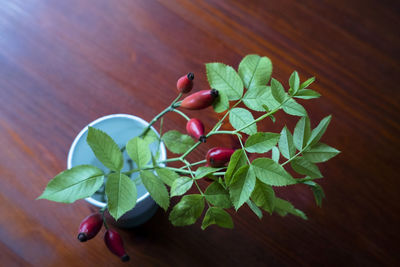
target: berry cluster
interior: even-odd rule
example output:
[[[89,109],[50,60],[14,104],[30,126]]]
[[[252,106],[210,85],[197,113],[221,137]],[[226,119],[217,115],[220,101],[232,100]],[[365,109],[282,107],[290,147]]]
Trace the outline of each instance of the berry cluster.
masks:
[[[124,248],[122,239],[119,234],[115,230],[109,229],[103,217],[100,213],[93,213],[85,218],[81,223],[79,227],[78,234],[78,241],[85,242],[93,238],[98,234],[101,229],[104,223],[106,230],[104,237],[104,241],[107,247],[112,253],[116,255],[124,262],[129,261],[130,257],[126,253]]]

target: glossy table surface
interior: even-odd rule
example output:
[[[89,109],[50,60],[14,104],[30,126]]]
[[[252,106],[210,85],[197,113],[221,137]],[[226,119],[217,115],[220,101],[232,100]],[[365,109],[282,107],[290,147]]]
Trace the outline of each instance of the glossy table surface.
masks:
[[[178,77],[190,71],[195,72],[195,89],[208,89],[204,63],[218,61],[237,67],[242,57],[252,53],[268,56],[274,64],[273,76],[285,83],[293,70],[297,70],[302,80],[315,75],[318,81],[311,87],[324,95],[320,99],[303,102],[310,114],[313,126],[324,117],[332,113],[333,119],[322,141],[342,151],[339,156],[319,166],[325,177],[321,182],[327,196],[322,208],[316,207],[311,191],[303,186],[278,190],[278,195],[291,201],[308,215],[308,221],[292,216],[265,215],[261,221],[245,206],[234,217],[235,230],[228,230],[212,227],[202,232],[199,222],[193,226],[176,228],[169,223],[167,214],[160,209],[148,223],[137,229],[120,231],[132,260],[126,265],[141,266],[366,266],[399,265],[400,184],[398,152],[400,148],[399,80],[400,66],[399,1],[336,1],[218,1],[76,0],[64,1],[42,0],[0,0],[0,266],[116,266],[122,263],[104,247],[101,235],[88,243],[79,243],[76,239],[78,223],[93,209],[83,199],[70,205],[35,199],[54,175],[66,168],[67,152],[76,134],[88,123],[106,114],[129,113],[150,120],[175,98],[175,84]],[[188,157],[190,161],[201,160],[209,148],[216,145],[235,146],[236,142],[231,137],[215,136]],[[293,130],[297,118],[278,113],[276,125],[265,121],[259,129],[278,132],[285,123]],[[199,112],[188,112],[190,116],[201,117],[209,130],[220,116],[209,109]],[[175,114],[167,114],[164,130],[177,129],[184,132],[185,120]]]

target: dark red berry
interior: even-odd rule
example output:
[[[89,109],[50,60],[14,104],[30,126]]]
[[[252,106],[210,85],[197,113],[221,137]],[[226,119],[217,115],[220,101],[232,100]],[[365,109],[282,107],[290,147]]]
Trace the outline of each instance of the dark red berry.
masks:
[[[102,226],[103,222],[102,216],[98,213],[94,213],[86,217],[81,223],[79,227],[79,231],[78,238],[81,242],[84,242],[91,239],[97,235],[100,230]]]
[[[214,89],[210,90],[203,90],[192,94],[183,99],[180,105],[180,107],[191,110],[197,110],[206,108],[210,106],[218,95],[218,91]]]
[[[202,122],[198,119],[197,118],[193,118],[189,120],[186,125],[186,130],[188,134],[197,140],[198,140],[204,143],[206,142],[206,137],[204,134],[204,126]]]
[[[177,88],[179,92],[183,93],[187,93],[191,91],[193,87],[193,83],[194,75],[193,73],[188,73],[187,75],[183,76],[182,77],[178,79],[177,84]]]
[[[115,231],[111,229],[108,229],[105,234],[104,239],[106,245],[111,252],[119,257],[120,257],[123,262],[129,261],[129,257],[126,253],[124,248],[122,239],[119,234]]]
[[[231,156],[234,152],[235,150],[230,148],[214,147],[209,150],[206,155],[206,159],[208,164],[212,167],[220,167],[225,166],[225,164],[229,162]]]

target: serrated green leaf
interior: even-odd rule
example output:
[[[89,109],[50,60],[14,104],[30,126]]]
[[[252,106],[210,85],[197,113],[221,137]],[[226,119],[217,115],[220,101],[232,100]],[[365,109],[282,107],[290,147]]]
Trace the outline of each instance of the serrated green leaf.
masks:
[[[322,136],[325,132],[331,120],[331,115],[328,116],[321,120],[318,126],[312,130],[310,137],[308,141],[307,146],[311,146],[315,144],[320,140]]]
[[[148,142],[147,142],[142,139],[138,137],[133,137],[135,138],[130,139],[126,145],[126,147],[127,153],[132,160],[136,163],[139,168],[146,165],[151,159],[151,153]]]
[[[281,83],[277,80],[273,78],[271,80],[271,89],[272,95],[277,102],[282,103],[286,100],[288,96],[287,95]]]
[[[252,201],[259,207],[268,212],[271,214],[273,213],[275,202],[275,195],[274,191],[271,186],[263,183],[258,180],[257,179],[256,184],[254,190],[251,196]]]
[[[247,110],[243,108],[236,108],[232,109],[229,115],[229,120],[231,124],[234,128],[238,130],[245,126],[249,123],[253,121],[254,121],[253,115]],[[257,126],[255,123],[241,130],[241,132],[251,135],[257,132]]]
[[[194,194],[190,195],[185,195],[178,204],[174,206],[169,216],[171,223],[175,226],[184,226],[194,224],[201,215],[204,209],[204,201],[203,197],[199,194]]]
[[[298,103],[292,98],[290,98],[284,103],[282,107],[285,112],[290,115],[297,116],[307,116],[307,112],[302,105]]]
[[[118,171],[122,169],[123,165],[123,155],[118,146],[115,142],[109,135],[102,131],[92,127],[88,127],[88,133],[86,141],[89,145],[94,153],[96,157],[103,165],[111,170]]]
[[[290,174],[280,165],[271,159],[267,158],[258,158],[253,161],[251,165],[253,166],[256,175],[259,180],[266,184],[274,186],[284,186],[289,185],[297,183]]]
[[[297,123],[294,130],[293,139],[295,147],[300,151],[305,147],[311,134],[310,121],[308,117],[302,117]]]
[[[322,205],[322,201],[325,197],[325,194],[321,186],[313,181],[307,181],[303,183],[307,185],[311,188],[311,189],[313,193],[317,206],[321,207]]]
[[[280,135],[279,144],[279,149],[281,153],[285,158],[289,159],[295,155],[296,151],[293,140],[293,137],[291,133],[287,128],[286,125],[282,130]]]
[[[136,205],[137,197],[137,191],[135,183],[127,176],[121,173],[111,173],[108,177],[105,187],[105,191],[107,196],[107,207],[111,215],[117,220],[128,211],[132,209]]]
[[[264,132],[258,132],[258,133],[251,135],[247,140],[245,144],[245,146],[246,150],[250,153],[265,153],[272,149],[278,142],[280,138],[280,134],[276,133]]]
[[[169,203],[169,197],[167,189],[162,181],[155,175],[150,171],[141,171],[140,174],[141,179],[143,184],[155,202],[166,211],[168,209]]]
[[[212,182],[207,188],[204,194],[207,201],[213,205],[218,207],[225,208],[230,208],[232,205],[232,203],[229,196],[229,192],[225,189],[222,186],[222,185],[217,182]]]
[[[298,74],[297,71],[294,71],[291,75],[289,79],[289,85],[291,89],[292,89],[294,94],[296,94],[296,93],[299,89],[300,83],[300,79]]]
[[[226,111],[229,107],[229,100],[225,92],[223,91],[219,91],[217,98],[213,101],[213,108],[215,112],[220,113]]]
[[[175,130],[173,130],[165,133],[162,137],[162,139],[165,144],[170,151],[176,154],[181,154],[185,153],[188,149],[194,145],[195,141],[189,136],[181,133]]]
[[[103,171],[98,168],[94,166],[88,165],[80,165],[64,171],[55,176],[48,184],[41,196],[38,197],[38,199],[46,199],[57,202],[67,203],[71,203],[79,199],[89,197],[95,193],[102,185],[104,180],[104,176]]]
[[[173,182],[180,177],[177,173],[171,170],[164,168],[158,168],[157,167],[156,172],[158,176],[163,182],[169,186],[172,186]]]
[[[271,95],[270,91],[271,91],[270,87],[266,86],[254,86],[252,89],[247,91],[244,96],[243,99],[244,104],[249,108],[256,111],[264,111],[264,109],[263,105],[271,104],[270,95]],[[274,105],[279,105],[279,103],[275,104],[274,102]]]
[[[302,219],[307,220],[307,216],[301,210],[297,209],[288,201],[284,200],[280,198],[275,198],[275,206],[274,211],[278,213],[279,215],[284,216],[288,214],[288,213],[302,218]]]
[[[299,90],[294,97],[302,99],[310,99],[319,98],[321,95],[317,92],[313,90],[307,89],[301,89],[303,90]]]
[[[291,161],[291,165],[294,171],[298,172],[297,173],[310,176],[312,178],[320,178],[323,176],[322,175],[317,166],[313,163],[312,163],[303,157],[297,157]]]
[[[237,149],[232,155],[229,162],[227,169],[225,173],[225,182],[227,186],[229,186],[233,176],[239,168],[247,164],[247,160],[245,154],[245,152],[241,149]]]
[[[256,178],[254,170],[251,166],[245,165],[240,168],[234,175],[230,184],[229,189],[230,197],[235,208],[237,210],[248,200],[255,186]]]
[[[171,187],[171,193],[170,191],[171,197],[175,196],[179,196],[184,194],[192,187],[193,183],[193,179],[186,177],[182,176],[174,181]]]
[[[330,159],[336,156],[340,151],[334,148],[322,143],[318,143],[307,149],[302,153],[305,159],[309,160],[310,162],[315,163],[325,162]]]
[[[248,55],[243,58],[239,65],[238,72],[243,81],[244,86],[250,91],[256,86],[261,85],[266,85],[271,77],[272,71],[272,64],[269,58],[265,57],[261,57],[258,55]]]
[[[209,175],[213,173],[223,169],[223,166],[222,168],[204,167],[200,167],[196,170],[195,175],[195,179],[200,179]]]
[[[229,213],[218,207],[210,207],[207,211],[204,217],[201,228],[204,230],[209,226],[215,224],[221,227],[225,228],[232,229],[234,225],[231,217]]]
[[[249,200],[246,201],[246,203],[256,216],[261,220],[263,216],[261,209],[258,208],[256,204],[249,199]]]
[[[278,163],[279,163],[280,156],[280,152],[278,148],[279,147],[274,146],[272,149],[272,160]]]
[[[300,90],[305,88],[312,84],[315,80],[315,77],[312,77],[306,80],[306,81],[301,84],[299,88]]]
[[[233,68],[222,63],[206,63],[206,71],[208,80],[210,87],[226,94],[229,100],[237,100],[241,98],[243,94],[243,83],[240,77],[237,73]]]

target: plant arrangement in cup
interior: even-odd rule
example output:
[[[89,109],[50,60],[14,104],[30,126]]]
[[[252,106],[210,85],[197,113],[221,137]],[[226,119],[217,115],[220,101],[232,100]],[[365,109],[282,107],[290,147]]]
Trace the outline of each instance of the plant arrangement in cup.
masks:
[[[63,171],[50,181],[40,198],[58,202],[71,203],[79,199],[90,197],[100,189],[104,188],[107,205],[97,213],[90,215],[82,221],[78,236],[79,241],[86,241],[94,237],[104,225],[107,230],[104,239],[107,247],[124,261],[129,259],[124,250],[121,237],[107,225],[104,215],[106,210],[117,220],[128,211],[135,207],[137,196],[136,184],[130,176],[134,173],[139,173],[138,182],[142,183],[156,203],[167,212],[170,205],[170,198],[183,196],[169,213],[169,219],[174,226],[184,226],[194,224],[205,212],[201,226],[202,230],[213,224],[226,228],[233,228],[233,221],[230,214],[226,210],[232,208],[236,211],[245,204],[261,219],[264,212],[282,215],[291,214],[306,219],[306,215],[287,201],[274,195],[274,187],[289,186],[299,184],[306,184],[313,192],[317,205],[321,205],[324,193],[320,185],[315,181],[323,177],[316,164],[324,162],[337,155],[339,151],[319,141],[330,123],[331,116],[324,117],[313,130],[306,110],[296,99],[308,100],[320,97],[320,93],[308,88],[315,81],[314,77],[301,83],[297,71],[293,72],[288,81],[289,89],[285,90],[283,85],[272,77],[272,63],[268,58],[255,55],[247,55],[240,63],[237,71],[230,66],[220,63],[206,63],[207,78],[211,89],[198,91],[189,95],[182,99],[183,95],[189,93],[193,87],[194,74],[190,73],[177,80],[177,96],[168,107],[152,119],[140,135],[132,138],[124,147],[119,147],[107,133],[89,126],[87,141],[97,159],[110,171],[106,173],[94,166],[82,165]],[[214,135],[230,135],[238,139],[241,149],[223,147],[210,148],[204,158],[196,162],[190,162],[186,159],[188,155]],[[278,133],[258,131],[257,124],[263,120],[275,120],[274,114],[280,110],[299,119],[292,133],[286,126]],[[173,130],[164,133],[161,138],[150,129],[153,124],[160,120],[160,132],[162,131],[163,117],[167,112],[174,112],[187,119],[186,134]],[[211,129],[206,130],[200,118],[189,118],[183,111],[204,109],[213,106],[215,112],[223,114]],[[157,151],[152,153],[148,146],[154,142],[163,142],[170,151],[178,156],[159,161]],[[122,172],[124,149],[135,164],[128,172]],[[198,185],[201,178],[211,181],[205,189]],[[228,120],[234,130],[221,130],[222,126]],[[182,167],[169,167],[165,165],[171,162],[180,162]],[[195,194],[186,194],[193,186],[199,191]],[[264,113],[255,118],[249,110]],[[294,178],[288,171],[288,167],[298,174]],[[255,160],[250,160],[249,154],[254,154]],[[265,157],[266,152],[271,152],[271,157]]]

